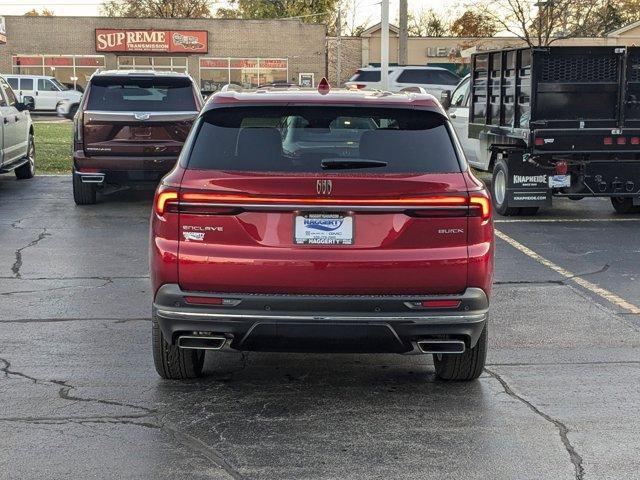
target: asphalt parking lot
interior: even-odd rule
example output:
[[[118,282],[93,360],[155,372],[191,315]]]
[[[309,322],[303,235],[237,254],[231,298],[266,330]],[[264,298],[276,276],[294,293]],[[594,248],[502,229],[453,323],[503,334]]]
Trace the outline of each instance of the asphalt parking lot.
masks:
[[[150,297],[147,262],[148,220],[152,192],[122,192],[95,206],[79,208],[73,204],[70,176],[53,176],[18,182],[11,175],[0,178],[0,479],[115,478],[315,479],[320,478],[585,479],[640,479],[640,295],[640,216],[618,217],[607,200],[558,201],[556,207],[531,218],[498,219],[496,273],[490,328],[490,348],[486,373],[475,383],[449,384],[436,381],[431,360],[420,356],[261,354],[220,353],[208,356],[204,380],[179,383],[160,380],[154,371],[151,354]]]

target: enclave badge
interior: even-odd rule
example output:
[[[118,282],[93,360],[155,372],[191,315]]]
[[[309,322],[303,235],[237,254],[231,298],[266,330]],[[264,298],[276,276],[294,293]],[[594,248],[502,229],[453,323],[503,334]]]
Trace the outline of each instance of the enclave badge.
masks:
[[[148,113],[144,113],[140,112],[138,113],[134,113],[134,116],[136,120],[140,120],[142,121],[147,120],[150,118],[150,114]]]
[[[332,181],[330,180],[317,180],[316,182],[316,186],[317,194],[320,195],[330,195],[332,191]]]

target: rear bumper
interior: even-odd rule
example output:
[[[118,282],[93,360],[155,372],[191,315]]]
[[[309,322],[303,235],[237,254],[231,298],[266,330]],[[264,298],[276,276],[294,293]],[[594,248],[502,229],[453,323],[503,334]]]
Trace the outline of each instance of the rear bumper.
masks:
[[[227,294],[214,294],[182,291],[178,285],[168,283],[158,290],[153,306],[153,313],[166,339],[174,345],[180,335],[204,332],[226,336],[229,347],[240,350],[279,351],[321,351],[410,353],[415,351],[415,342],[422,339],[435,338],[463,339],[468,349],[475,345],[487,321],[488,300],[484,291],[478,288],[468,288],[462,295],[410,296],[334,296]],[[445,310],[424,309],[415,303],[430,299],[436,300],[449,299],[461,300],[458,308]],[[233,306],[192,305],[185,302],[184,296],[212,297],[221,298]]]
[[[174,166],[178,157],[155,157],[151,156],[147,157],[119,156],[89,156],[85,155],[84,151],[76,149],[73,156],[74,166],[77,171],[90,170],[90,171],[111,172],[152,172],[162,176],[170,171]]]

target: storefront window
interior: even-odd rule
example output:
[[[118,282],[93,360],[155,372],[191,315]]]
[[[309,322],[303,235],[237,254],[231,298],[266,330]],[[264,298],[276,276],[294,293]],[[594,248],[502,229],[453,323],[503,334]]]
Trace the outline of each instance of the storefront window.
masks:
[[[12,69],[14,74],[54,76],[60,83],[69,88],[74,88],[77,86],[84,87],[88,82],[91,75],[100,69],[104,69],[105,65],[105,57],[101,55],[80,56],[66,55],[16,55],[12,57]]]
[[[288,59],[231,58],[201,58],[200,63],[200,77],[201,89],[206,92],[215,92],[228,83],[239,85],[245,88],[252,88],[269,83],[278,82],[286,82],[288,78]]]
[[[187,73],[188,62],[186,57],[178,57],[164,56],[160,57],[146,56],[118,56],[118,69],[140,69],[164,71],[172,71],[176,72]]]

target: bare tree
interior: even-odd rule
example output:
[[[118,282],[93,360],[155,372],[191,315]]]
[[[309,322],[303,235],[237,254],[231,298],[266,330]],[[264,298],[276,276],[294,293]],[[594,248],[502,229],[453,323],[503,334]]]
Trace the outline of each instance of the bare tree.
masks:
[[[148,17],[171,18],[204,18],[211,17],[210,2],[207,0],[105,0],[101,7],[101,11],[106,16],[119,17]]]
[[[410,36],[424,36],[441,37],[447,35],[449,32],[449,26],[441,16],[433,9],[429,8],[411,12],[408,15],[408,31]]]
[[[558,40],[578,36],[583,36],[588,32],[589,22],[601,6],[603,0],[495,0],[490,3],[475,5],[476,10],[494,21],[500,29],[511,33],[524,41],[530,46],[547,46]]]
[[[338,7],[341,11],[342,26],[341,27],[344,36],[360,36],[364,32],[371,21],[371,15],[361,19],[359,15],[362,10],[362,7],[367,3],[360,0],[341,0],[338,5]]]

